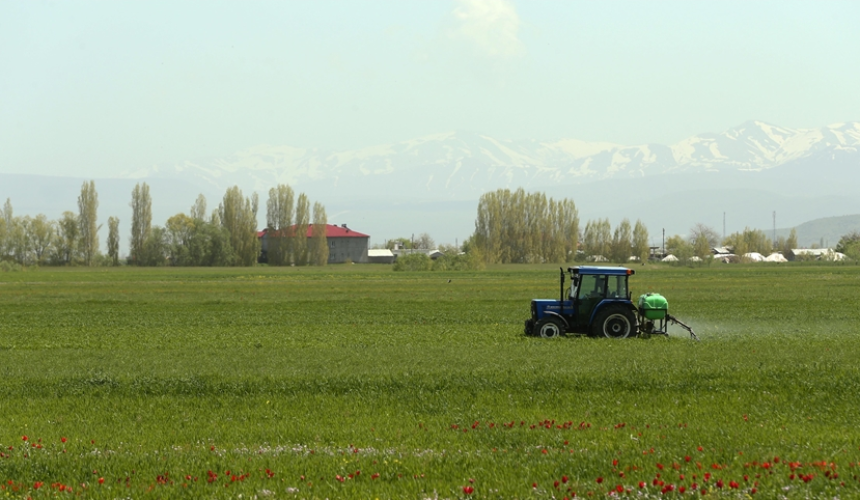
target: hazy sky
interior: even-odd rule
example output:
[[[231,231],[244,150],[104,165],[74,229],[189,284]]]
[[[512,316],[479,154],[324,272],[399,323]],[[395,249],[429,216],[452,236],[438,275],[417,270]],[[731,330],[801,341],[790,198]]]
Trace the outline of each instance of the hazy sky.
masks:
[[[860,120],[860,1],[695,2],[455,1],[299,1],[169,2],[4,0],[0,2],[0,172],[55,174],[102,177],[160,162],[224,155],[261,143],[304,147],[349,148],[392,142],[443,131],[467,130],[504,138],[548,139],[565,137],[630,144],[650,142],[668,144],[700,132],[719,132],[753,118],[796,129],[818,127],[835,122]]]

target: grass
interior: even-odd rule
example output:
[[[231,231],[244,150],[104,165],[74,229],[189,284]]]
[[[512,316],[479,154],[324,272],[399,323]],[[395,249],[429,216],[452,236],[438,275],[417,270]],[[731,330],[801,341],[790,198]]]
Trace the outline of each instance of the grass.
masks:
[[[658,290],[668,298],[672,314],[691,324],[703,342],[691,342],[679,328],[673,337],[616,341],[583,338],[533,339],[520,334],[530,298],[557,296],[557,266],[501,266],[480,272],[396,273],[385,267],[355,265],[312,269],[45,269],[0,275],[0,496],[44,498],[66,492],[91,498],[145,497],[448,498],[538,498],[603,495],[621,486],[621,496],[675,496],[695,490],[728,497],[858,497],[860,390],[858,314],[852,298],[860,283],[857,266],[761,265],[684,268],[644,267],[630,280],[635,294]]]

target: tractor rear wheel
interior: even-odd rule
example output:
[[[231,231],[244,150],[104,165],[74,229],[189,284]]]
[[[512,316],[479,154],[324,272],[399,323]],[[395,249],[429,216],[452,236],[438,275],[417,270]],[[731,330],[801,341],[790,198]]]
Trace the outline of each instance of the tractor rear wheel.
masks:
[[[565,331],[564,327],[561,321],[555,318],[544,318],[538,321],[535,326],[535,335],[544,338],[554,338],[563,335]]]
[[[626,308],[615,306],[611,306],[602,310],[596,317],[592,327],[592,335],[610,338],[619,339],[635,336],[637,332],[637,325],[635,316],[632,311]]]

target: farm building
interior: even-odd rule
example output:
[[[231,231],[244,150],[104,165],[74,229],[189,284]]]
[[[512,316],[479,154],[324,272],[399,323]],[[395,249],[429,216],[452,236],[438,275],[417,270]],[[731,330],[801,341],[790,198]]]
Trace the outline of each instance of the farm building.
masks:
[[[773,252],[767,257],[765,259],[766,262],[773,262],[780,263],[787,262],[787,260],[781,253],[777,252]]]
[[[391,264],[395,261],[396,257],[394,253],[389,249],[368,249],[368,262],[373,263]]]
[[[840,261],[846,258],[844,254],[837,252],[830,248],[818,248],[816,249],[791,249],[791,250],[786,257],[789,261],[802,260],[815,260],[836,261]]]
[[[326,237],[329,250],[328,264],[350,262],[357,263],[368,263],[368,253],[369,235],[348,228],[346,224],[339,225],[326,224]],[[267,262],[268,243],[271,238],[284,236],[285,231],[271,232],[265,229],[257,233],[261,243],[260,262]],[[311,239],[313,226],[309,225],[307,231],[307,238]],[[295,231],[295,224],[289,230]]]
[[[766,259],[765,258],[761,253],[755,252],[750,252],[743,254],[743,258],[747,261],[752,262],[762,262]]]

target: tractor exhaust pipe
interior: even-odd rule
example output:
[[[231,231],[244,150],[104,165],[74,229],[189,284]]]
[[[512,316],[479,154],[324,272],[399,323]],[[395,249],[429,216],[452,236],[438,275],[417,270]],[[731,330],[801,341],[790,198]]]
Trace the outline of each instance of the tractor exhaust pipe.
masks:
[[[564,271],[562,267],[560,267],[560,297],[559,301],[560,305],[559,306],[560,308],[559,310],[561,313],[564,300],[564,289],[565,275]]]

